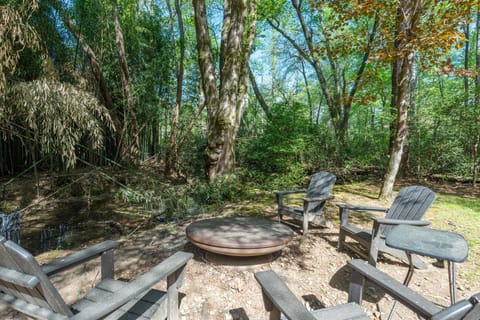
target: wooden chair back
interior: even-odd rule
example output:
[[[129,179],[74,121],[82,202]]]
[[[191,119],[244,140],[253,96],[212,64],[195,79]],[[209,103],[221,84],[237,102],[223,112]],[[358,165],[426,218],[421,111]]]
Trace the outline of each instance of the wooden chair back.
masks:
[[[56,289],[42,270],[40,266],[32,255],[27,251],[15,243],[0,236],[0,291],[3,291],[2,300],[6,299],[10,296],[36,306],[50,310],[61,315],[72,316],[73,314]]]
[[[401,189],[396,197],[387,213],[386,218],[390,219],[411,220],[421,220],[435,199],[436,197],[435,193],[429,188],[422,186],[410,186]],[[386,235],[393,227],[384,225],[380,227],[380,233]]]
[[[306,195],[307,198],[317,198],[329,196],[331,192],[336,181],[336,176],[329,172],[318,172],[312,176],[312,177],[307,190]],[[308,211],[316,213],[322,211],[325,204],[325,201],[320,203],[313,203],[309,204]]]

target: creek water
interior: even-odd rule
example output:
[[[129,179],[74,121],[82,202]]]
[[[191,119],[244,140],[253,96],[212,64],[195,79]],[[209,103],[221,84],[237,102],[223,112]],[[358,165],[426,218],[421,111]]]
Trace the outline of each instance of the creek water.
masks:
[[[18,243],[34,255],[51,250],[68,249],[78,248],[84,244],[98,243],[104,240],[119,238],[123,233],[128,233],[133,225],[137,230],[143,228],[146,224],[146,218],[118,212],[120,204],[113,199],[104,199],[104,200],[91,203],[84,201],[64,202],[47,209],[37,210],[22,215],[21,219],[9,219],[15,222],[8,225],[3,218],[1,232],[3,236]],[[17,213],[9,213],[10,217]]]

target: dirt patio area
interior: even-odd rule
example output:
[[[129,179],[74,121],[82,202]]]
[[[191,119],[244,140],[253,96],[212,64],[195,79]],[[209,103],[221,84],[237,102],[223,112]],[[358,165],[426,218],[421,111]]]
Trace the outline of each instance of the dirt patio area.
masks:
[[[209,319],[213,320],[230,319],[254,320],[269,319],[263,305],[261,291],[253,276],[256,271],[272,269],[280,275],[295,294],[302,299],[307,307],[314,309],[346,302],[349,272],[345,265],[350,255],[336,250],[337,238],[337,229],[312,228],[311,233],[305,238],[299,234],[299,228],[293,241],[273,260],[263,264],[236,266],[214,263],[205,260],[204,252],[187,242],[185,235],[185,229],[188,223],[183,223],[173,230],[162,229],[158,228],[137,233],[128,239],[122,239],[120,247],[116,252],[116,275],[120,278],[131,279],[176,251],[181,250],[194,252],[194,259],[188,264],[185,282],[181,290],[184,295],[181,301],[181,318],[191,320]],[[92,263],[65,272],[54,278],[54,282],[67,302],[73,302],[92,286],[93,282],[99,277],[97,263]],[[410,287],[443,306],[449,304],[447,269],[431,266],[426,270],[417,270],[414,275]],[[392,299],[380,292],[374,287],[367,284],[365,309],[375,319],[385,319],[392,304]],[[398,279],[402,280],[407,270],[407,266],[392,259],[382,259],[377,267]],[[463,265],[459,265],[458,294],[459,298],[467,297],[479,288],[460,276]],[[396,319],[418,319],[403,307],[398,307]],[[26,319],[25,317],[4,309],[0,315],[1,319]],[[43,254],[37,257],[41,261],[47,261],[66,252],[57,251]],[[157,286],[161,288],[165,285],[161,283]]]
[[[334,203],[345,202],[376,206],[386,206],[364,192],[342,187],[333,191],[336,197],[327,207],[327,217],[333,221],[333,228],[311,227],[308,237],[302,237],[299,228],[293,228],[295,232],[294,238],[286,248],[272,260],[256,265],[232,265],[215,263],[205,259],[204,251],[190,244],[185,237],[185,229],[191,222],[212,217],[240,215],[244,214],[262,216],[276,221],[276,209],[273,199],[268,198],[263,204],[256,199],[245,203],[228,205],[217,211],[200,215],[177,224],[159,225],[152,229],[141,231],[137,229],[118,238],[118,234],[110,236],[119,240],[120,245],[116,253],[116,278],[132,279],[175,252],[181,250],[194,253],[194,257],[188,265],[184,284],[180,289],[182,296],[180,309],[181,319],[188,320],[259,320],[268,319],[268,315],[264,308],[261,290],[254,277],[254,272],[271,269],[280,275],[298,298],[309,308],[313,309],[337,305],[347,301],[347,291],[350,273],[345,266],[346,261],[357,256],[350,252],[341,252],[337,251],[338,230],[337,209]],[[434,260],[425,259],[430,264],[427,270],[416,270],[409,286],[427,298],[443,306],[449,305],[448,274],[447,269],[434,266]],[[68,303],[74,302],[86,292],[99,277],[99,260],[61,273],[53,278],[54,284]],[[479,284],[471,278],[479,268],[479,262],[473,259],[476,253],[457,266],[457,298],[463,299],[480,290]],[[364,308],[370,315],[372,319],[385,319],[394,301],[367,282]],[[407,265],[390,257],[381,258],[377,267],[402,282],[407,271]],[[37,259],[42,263],[70,253],[70,250],[53,250],[38,255]],[[395,319],[418,319],[418,317],[402,306],[398,306]],[[0,319],[6,320],[27,318],[1,306]],[[458,190],[443,190],[453,195]],[[365,190],[370,187],[359,185],[359,190]],[[164,288],[166,283],[159,283],[157,288]],[[425,219],[429,220],[428,212]]]

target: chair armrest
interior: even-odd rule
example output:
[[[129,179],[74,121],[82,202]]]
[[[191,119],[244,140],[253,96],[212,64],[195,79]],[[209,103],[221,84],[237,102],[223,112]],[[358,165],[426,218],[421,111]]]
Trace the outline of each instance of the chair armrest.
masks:
[[[73,320],[82,320],[99,319],[110,313],[151,288],[155,284],[173,274],[186,265],[189,260],[193,257],[193,254],[184,252],[178,252],[154,267],[149,271],[129,283],[119,291],[114,294],[111,294],[111,299],[106,300],[95,303],[89,306],[69,319]]]
[[[50,276],[65,270],[86,262],[100,256],[104,253],[111,250],[115,249],[118,245],[117,241],[108,240],[101,243],[97,244],[75,253],[66,256],[61,258],[56,259],[46,264],[41,266],[42,269],[47,276]]]
[[[355,206],[347,204],[336,204],[339,208],[339,212],[340,226],[344,226],[348,224],[350,210],[361,212],[388,212],[389,208],[377,207]]]
[[[386,212],[390,209],[389,208],[379,207],[373,207],[361,206],[357,206],[346,204],[337,204],[338,207],[342,209],[345,209],[357,211],[367,211],[382,212]]]
[[[305,189],[299,189],[295,190],[289,190],[276,192],[274,193],[278,196],[283,196],[293,194],[306,193],[307,190]]]
[[[461,319],[465,319],[467,318],[462,318],[472,309],[473,305],[471,301],[466,300],[463,300],[459,301],[453,305],[445,309],[434,315],[431,319],[432,320],[440,320]],[[476,318],[472,318],[470,319],[474,319]]]
[[[305,320],[315,320],[315,318],[295,296],[293,293],[278,276],[274,271],[269,270],[269,271],[256,272],[255,277],[258,283],[261,285],[267,311],[272,311],[275,309],[279,311],[290,320],[296,320],[300,319]]]
[[[433,315],[443,310],[438,306],[399,282],[388,275],[369,264],[365,261],[360,259],[356,259],[348,261],[348,265],[352,270],[378,286],[395,299],[422,317],[430,319]]]
[[[333,195],[329,195],[327,196],[319,197],[307,198],[303,198],[304,202],[318,202],[325,201],[331,199],[335,198],[334,197]]]
[[[380,225],[406,225],[423,226],[427,226],[431,224],[431,222],[430,221],[420,220],[411,220],[391,219],[375,217],[372,217],[373,220]]]

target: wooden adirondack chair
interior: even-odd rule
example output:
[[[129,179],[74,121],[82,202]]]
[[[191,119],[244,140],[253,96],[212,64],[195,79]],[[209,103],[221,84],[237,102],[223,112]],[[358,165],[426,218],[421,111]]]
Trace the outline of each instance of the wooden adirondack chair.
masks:
[[[36,319],[61,320],[126,319],[178,319],[178,289],[182,283],[186,264],[192,257],[192,253],[178,252],[168,258],[131,282],[125,282],[113,279],[114,271],[114,250],[117,246],[116,241],[106,241],[52,262],[46,265],[40,266],[31,254],[15,243],[0,237],[0,301],[20,312]],[[48,277],[97,257],[101,257],[101,281],[82,298],[72,306],[68,306],[50,281]],[[152,289],[153,285],[167,278],[167,292]]]
[[[325,224],[328,223],[323,216],[323,211],[326,201],[335,197],[330,194],[336,180],[336,176],[328,172],[319,172],[312,176],[308,189],[292,190],[277,192],[275,192],[277,201],[278,209],[279,221],[282,222],[283,215],[287,215],[303,222],[303,234],[308,234],[308,223],[313,221]],[[289,206],[284,204],[284,200],[288,195],[306,193],[306,197],[303,200],[303,208]]]
[[[431,224],[427,221],[420,221],[435,199],[435,193],[428,188],[421,186],[410,186],[401,189],[392,204],[391,208],[384,208],[356,206],[345,204],[339,204],[340,225],[338,247],[340,249],[347,246],[365,258],[375,267],[379,252],[387,253],[408,262],[407,254],[403,251],[391,248],[385,245],[385,237],[393,226],[404,224],[420,226],[425,226]],[[359,212],[386,212],[385,218],[373,217],[373,227],[371,231],[366,230],[349,223],[349,214],[351,210]],[[363,250],[354,245],[350,245],[345,241],[347,236],[357,241],[360,245],[368,250],[368,254]],[[416,268],[426,268],[425,264],[418,256],[413,256],[413,262]]]
[[[348,261],[348,265],[352,270],[349,290],[348,303],[327,308],[310,311],[301,303],[274,271],[264,271],[255,273],[255,277],[262,289],[266,310],[270,312],[270,320],[280,320],[282,314],[289,320],[369,320],[368,316],[361,308],[362,297],[365,280],[375,284],[392,297],[423,318],[434,320],[480,320],[480,292],[473,296],[468,300],[462,300],[451,306],[444,309],[410,289],[383,272],[370,265],[365,261],[357,259]]]

